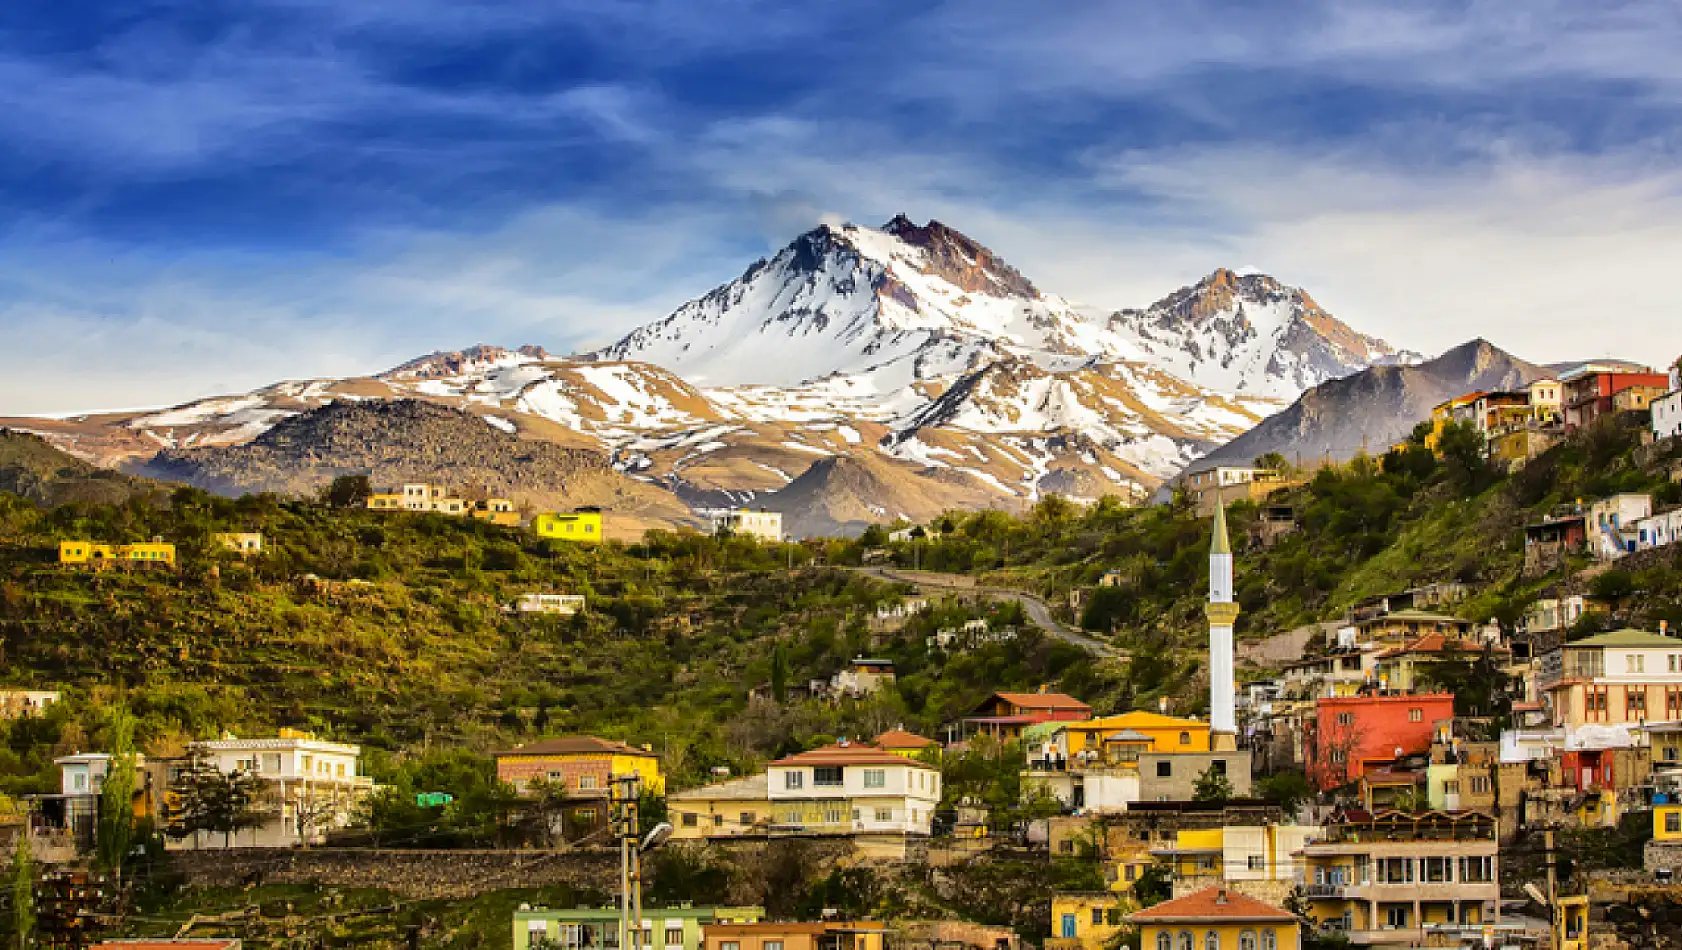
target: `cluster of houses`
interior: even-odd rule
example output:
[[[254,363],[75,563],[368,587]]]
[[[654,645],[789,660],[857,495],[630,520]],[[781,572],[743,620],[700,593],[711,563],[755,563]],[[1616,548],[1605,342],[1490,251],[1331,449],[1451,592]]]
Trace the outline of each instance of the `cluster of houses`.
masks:
[[[1636,552],[1670,545],[1682,538],[1682,506],[1655,511],[1652,494],[1644,493],[1620,493],[1586,503],[1580,501],[1558,506],[1525,528],[1525,574],[1532,576],[1544,575],[1560,568],[1569,555],[1586,553],[1600,561],[1613,561]]]
[[[515,527],[523,523],[522,515],[513,501],[502,497],[483,496],[470,499],[444,485],[432,483],[406,483],[384,491],[372,493],[364,504],[369,510],[387,512],[433,513],[484,520],[494,524]],[[542,512],[531,518],[530,527],[539,537],[589,543],[603,540],[603,512],[599,507],[583,506],[568,512]],[[762,509],[726,508],[701,511],[715,533],[754,537],[767,542],[783,541],[782,513]]]

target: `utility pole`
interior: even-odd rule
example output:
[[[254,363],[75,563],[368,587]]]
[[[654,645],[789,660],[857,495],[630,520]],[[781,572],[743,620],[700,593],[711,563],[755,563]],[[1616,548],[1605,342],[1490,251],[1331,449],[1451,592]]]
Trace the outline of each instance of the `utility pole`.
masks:
[[[1546,880],[1549,918],[1551,922],[1555,920],[1557,915],[1556,907],[1558,898],[1557,887],[1557,876],[1554,826],[1550,823],[1544,830],[1544,840],[1546,871]]]
[[[615,831],[620,840],[621,852],[620,909],[620,950],[642,950],[641,862],[640,853],[638,806],[640,794],[641,777],[634,772],[612,776],[615,804]]]

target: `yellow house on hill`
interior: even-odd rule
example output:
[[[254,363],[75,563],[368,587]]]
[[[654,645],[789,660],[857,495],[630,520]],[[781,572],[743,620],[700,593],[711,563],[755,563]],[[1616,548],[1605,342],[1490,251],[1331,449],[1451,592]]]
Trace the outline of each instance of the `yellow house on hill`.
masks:
[[[1052,894],[1052,934],[1045,944],[1046,950],[1105,950],[1123,927],[1120,898],[1115,892],[1065,892]]]
[[[1102,751],[1106,737],[1130,730],[1149,737],[1152,743],[1147,751],[1157,753],[1210,752],[1209,724],[1203,721],[1178,718],[1146,711],[1133,711],[1128,713],[1066,724],[1064,728],[1068,737],[1068,751],[1071,756],[1087,750]]]
[[[149,542],[129,544],[107,544],[81,540],[61,541],[59,548],[59,563],[70,565],[88,565],[99,567],[115,564],[142,566],[165,565],[173,567],[176,563],[176,552],[173,544],[156,540]]]
[[[603,516],[600,511],[580,510],[572,513],[544,513],[537,516],[532,522],[534,530],[539,537],[579,542],[599,542],[603,536]]]
[[[572,736],[541,740],[494,754],[498,780],[512,784],[517,792],[524,794],[532,784],[540,782],[572,798],[606,798],[611,794],[612,776],[636,773],[641,777],[643,790],[664,796],[665,782],[657,755],[650,750],[592,736]]]
[[[1653,841],[1682,843],[1682,804],[1664,804],[1653,807]]]
[[[1300,934],[1297,918],[1291,913],[1222,886],[1212,887],[1152,906],[1129,916],[1126,921],[1140,928],[1140,950],[1297,950]]]
[[[474,502],[468,511],[469,516],[475,519],[482,520],[501,526],[517,526],[520,522],[520,515],[513,502],[509,499],[493,497]]]

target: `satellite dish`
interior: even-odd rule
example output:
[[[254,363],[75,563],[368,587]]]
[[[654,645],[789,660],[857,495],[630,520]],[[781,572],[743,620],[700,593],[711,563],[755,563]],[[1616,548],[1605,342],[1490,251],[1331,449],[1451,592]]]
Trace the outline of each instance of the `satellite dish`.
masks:
[[[674,832],[674,828],[669,822],[661,822],[653,827],[645,837],[640,846],[639,851],[647,851],[657,847],[666,842]]]

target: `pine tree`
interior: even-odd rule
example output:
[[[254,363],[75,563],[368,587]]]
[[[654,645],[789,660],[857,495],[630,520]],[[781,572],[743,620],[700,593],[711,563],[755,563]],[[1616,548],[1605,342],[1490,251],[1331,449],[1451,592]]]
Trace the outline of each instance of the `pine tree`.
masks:
[[[26,950],[31,944],[36,921],[34,891],[34,863],[27,834],[19,834],[12,863],[11,898],[13,910],[13,927],[16,934],[18,950]]]
[[[135,721],[124,702],[120,700],[111,710],[108,743],[111,756],[100,796],[98,815],[96,856],[99,866],[115,874],[120,882],[122,864],[131,844],[134,826],[133,801],[136,782],[135,757],[133,748]]]

